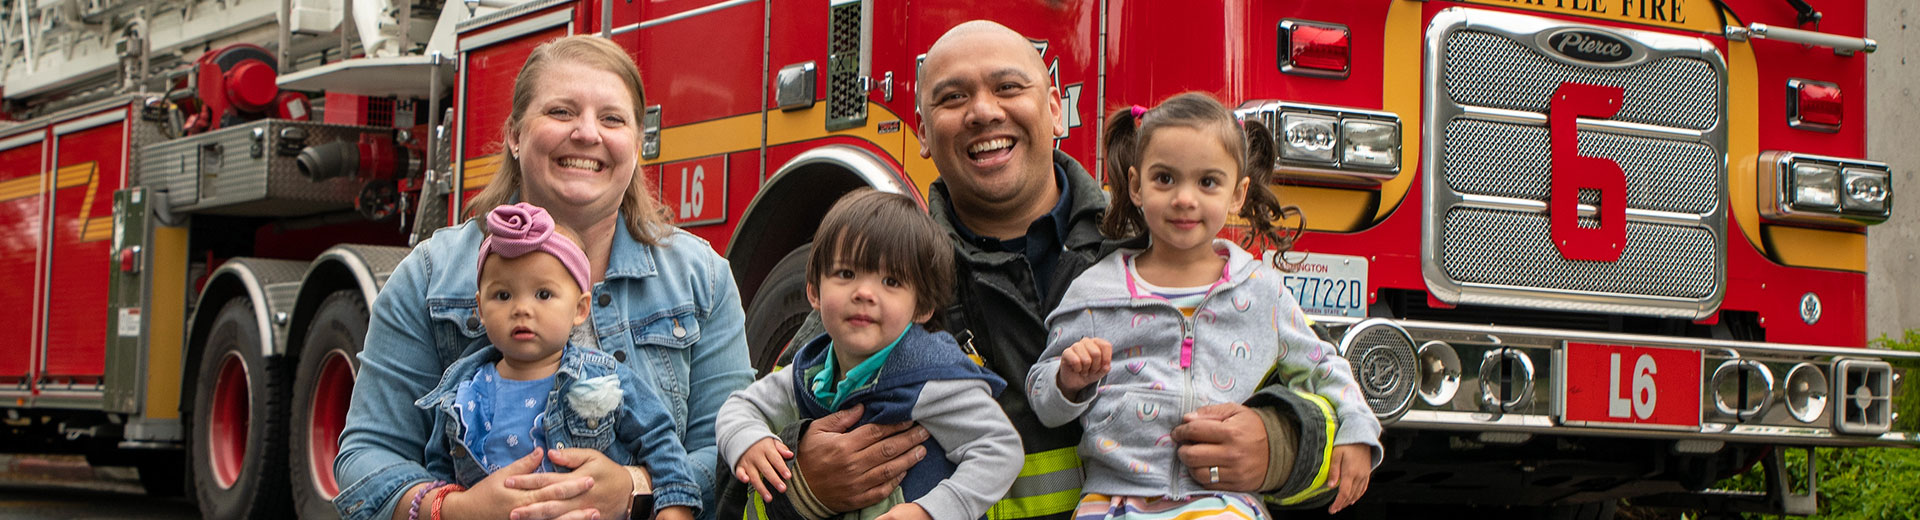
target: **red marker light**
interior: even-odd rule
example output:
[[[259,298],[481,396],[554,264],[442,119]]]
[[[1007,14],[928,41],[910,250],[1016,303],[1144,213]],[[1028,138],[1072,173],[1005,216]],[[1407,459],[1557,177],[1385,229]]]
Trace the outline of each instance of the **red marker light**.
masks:
[[[1343,25],[1295,20],[1285,20],[1280,24],[1279,45],[1279,67],[1282,72],[1322,77],[1345,78],[1350,70],[1350,31]]]
[[[1805,80],[1795,78],[1788,81],[1789,91],[1787,113],[1790,127],[1829,132],[1837,132],[1843,121],[1844,102],[1843,93],[1837,84]]]

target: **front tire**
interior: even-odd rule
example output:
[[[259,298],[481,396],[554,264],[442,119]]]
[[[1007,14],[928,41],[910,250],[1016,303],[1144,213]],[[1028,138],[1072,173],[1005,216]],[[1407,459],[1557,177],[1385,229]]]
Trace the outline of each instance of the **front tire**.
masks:
[[[811,254],[812,244],[803,244],[784,256],[768,273],[746,310],[746,333],[749,344],[751,360],[759,376],[763,376],[771,370],[812,309],[805,292],[807,263]]]
[[[321,302],[310,323],[293,381],[288,468],[294,506],[303,520],[339,518],[332,501],[339,493],[340,487],[334,475],[334,465],[358,366],[357,357],[361,351],[368,326],[368,309],[364,298],[356,290],[340,290],[329,295]]]
[[[285,410],[284,373],[277,358],[266,357],[261,351],[261,331],[253,314],[250,300],[240,297],[224,305],[215,317],[200,356],[194,393],[188,458],[203,519],[284,518],[292,516],[286,477]]]

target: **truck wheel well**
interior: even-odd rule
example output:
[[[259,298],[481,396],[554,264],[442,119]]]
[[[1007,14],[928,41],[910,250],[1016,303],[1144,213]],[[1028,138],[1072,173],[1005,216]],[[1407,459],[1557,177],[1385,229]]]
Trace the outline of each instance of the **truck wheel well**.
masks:
[[[912,195],[911,190],[899,177],[897,167],[866,150],[847,145],[827,145],[804,153],[790,161],[768,178],[766,185],[749,206],[726,251],[743,301],[752,301],[765,277],[784,256],[795,248],[810,242],[818,224],[834,201],[846,193],[861,187],[870,187],[885,191]]]

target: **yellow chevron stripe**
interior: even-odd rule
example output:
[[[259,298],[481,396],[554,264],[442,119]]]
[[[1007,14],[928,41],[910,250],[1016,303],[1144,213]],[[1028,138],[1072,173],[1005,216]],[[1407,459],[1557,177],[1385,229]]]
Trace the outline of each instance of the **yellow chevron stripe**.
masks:
[[[0,181],[0,201],[6,201],[34,195],[39,192],[42,175],[30,175],[5,181]]]
[[[80,234],[84,242],[92,227],[93,219],[89,218],[91,214],[91,207],[94,203],[99,186],[98,163],[90,161],[82,164],[61,168],[57,176],[59,180],[58,185],[62,188],[78,184],[77,182],[69,183],[66,179],[71,177],[77,180],[84,178],[87,186],[77,218],[82,219],[82,228]],[[112,224],[108,223],[105,229],[109,229]]]
[[[106,240],[111,237],[112,225],[113,216],[106,216],[86,219],[80,239],[81,242],[90,242]]]
[[[488,185],[500,168],[504,154],[497,153],[469,160],[466,162],[462,190],[476,189]]]
[[[80,164],[59,168],[56,173],[56,189],[66,188],[80,185],[90,181],[97,168],[97,163],[93,162]]]

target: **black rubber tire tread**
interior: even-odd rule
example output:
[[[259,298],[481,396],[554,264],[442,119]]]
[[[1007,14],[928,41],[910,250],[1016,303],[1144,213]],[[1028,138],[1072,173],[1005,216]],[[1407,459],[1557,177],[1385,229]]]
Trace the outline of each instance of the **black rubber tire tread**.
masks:
[[[746,309],[746,331],[751,360],[759,377],[769,372],[794,334],[812,310],[805,293],[806,267],[813,247],[810,243],[799,246],[787,254],[771,269]]]
[[[310,415],[322,362],[330,351],[344,350],[357,371],[358,365],[357,356],[362,350],[369,320],[368,307],[364,297],[356,289],[343,289],[330,294],[319,304],[310,323],[293,379],[291,407],[289,417],[291,434],[288,443],[288,474],[294,507],[302,520],[339,519],[338,512],[329,499],[322,494],[308,469],[312,465],[306,446],[311,433],[307,419]],[[313,470],[332,472],[331,464]]]
[[[258,347],[261,335],[248,298],[236,298],[223,306],[213,321],[199,359],[193,360],[199,367],[197,380],[189,382],[194,389],[187,458],[202,517],[209,520],[276,518],[293,518],[287,474],[286,368],[278,356],[263,356]],[[248,371],[251,401],[246,454],[242,461],[240,472],[231,488],[223,489],[215,482],[207,455],[209,436],[205,423],[208,416],[221,359],[229,352],[237,353]]]

